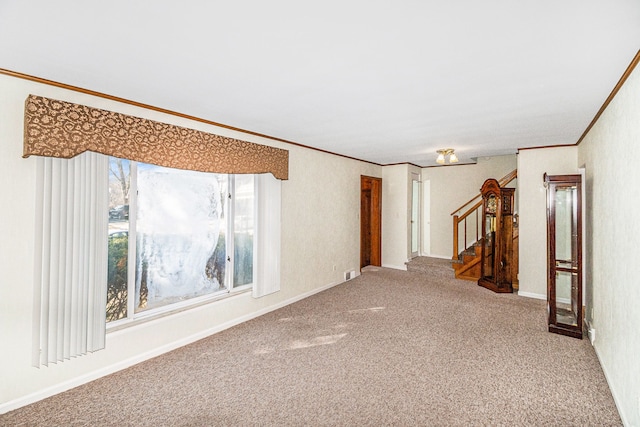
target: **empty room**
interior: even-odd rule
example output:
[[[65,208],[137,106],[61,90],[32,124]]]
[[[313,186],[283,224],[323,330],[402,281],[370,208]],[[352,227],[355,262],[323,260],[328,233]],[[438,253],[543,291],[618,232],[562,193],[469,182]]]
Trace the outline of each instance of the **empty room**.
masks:
[[[0,425],[640,425],[640,285],[640,263],[634,258],[640,235],[640,66],[640,2],[628,0],[389,2],[202,2],[21,2],[0,0],[0,178],[3,207],[0,211]]]

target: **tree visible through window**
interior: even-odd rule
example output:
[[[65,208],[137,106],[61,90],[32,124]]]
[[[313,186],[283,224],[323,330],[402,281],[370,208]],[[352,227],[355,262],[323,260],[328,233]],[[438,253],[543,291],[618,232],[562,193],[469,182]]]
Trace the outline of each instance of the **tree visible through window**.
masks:
[[[253,175],[231,176],[174,169],[110,158],[109,262],[107,322],[133,317],[137,314],[228,291],[232,288],[252,284],[253,276],[254,197]],[[226,235],[233,235],[234,239],[227,239]]]

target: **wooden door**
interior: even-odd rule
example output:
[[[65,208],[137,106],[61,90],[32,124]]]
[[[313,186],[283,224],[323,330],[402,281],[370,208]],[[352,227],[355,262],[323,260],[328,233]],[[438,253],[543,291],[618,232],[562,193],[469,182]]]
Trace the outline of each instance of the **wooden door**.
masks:
[[[381,266],[381,187],[382,181],[380,178],[361,176],[361,212],[360,216],[361,220],[361,268],[368,265]]]

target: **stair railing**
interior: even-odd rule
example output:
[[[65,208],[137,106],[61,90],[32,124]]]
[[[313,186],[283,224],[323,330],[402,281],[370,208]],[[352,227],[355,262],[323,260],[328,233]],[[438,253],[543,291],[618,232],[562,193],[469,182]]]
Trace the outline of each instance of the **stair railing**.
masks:
[[[453,254],[452,259],[456,260],[459,259],[460,249],[462,243],[462,250],[466,249],[472,244],[479,240],[481,231],[481,224],[479,220],[482,216],[482,204],[481,193],[478,194],[455,210],[451,214],[453,217]],[[500,187],[504,187],[512,181],[517,178],[517,168],[503,177],[499,181]],[[476,240],[470,241],[473,237]],[[462,214],[459,213],[464,210]]]

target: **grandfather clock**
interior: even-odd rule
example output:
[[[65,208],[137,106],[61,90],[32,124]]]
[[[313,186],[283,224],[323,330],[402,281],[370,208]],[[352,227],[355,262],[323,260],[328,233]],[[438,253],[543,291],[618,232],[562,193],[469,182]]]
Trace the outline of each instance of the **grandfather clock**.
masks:
[[[488,178],[484,183],[481,190],[483,200],[481,260],[481,276],[477,284],[498,293],[509,293],[513,291],[512,284],[513,252],[513,220],[514,196],[515,188],[501,188],[497,180]]]

